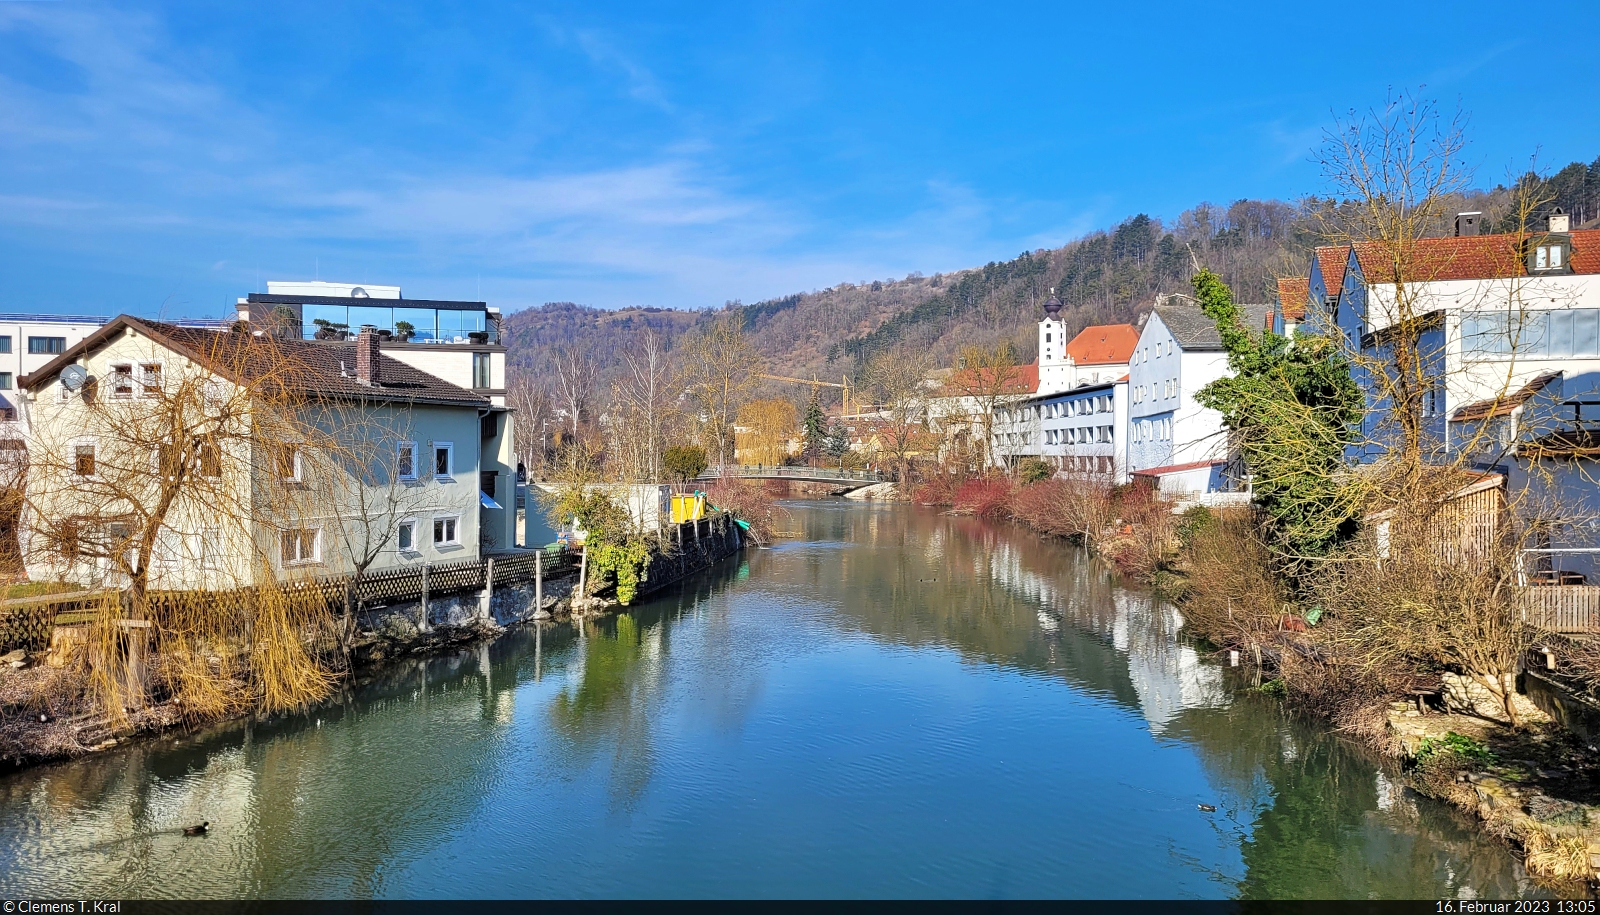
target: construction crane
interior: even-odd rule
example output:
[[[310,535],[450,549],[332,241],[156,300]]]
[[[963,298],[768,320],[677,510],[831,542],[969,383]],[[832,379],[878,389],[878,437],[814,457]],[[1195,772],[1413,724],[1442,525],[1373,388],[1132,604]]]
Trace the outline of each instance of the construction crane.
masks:
[[[823,382],[814,377],[809,380],[801,378],[760,373],[756,373],[758,378],[810,385],[814,388],[824,386],[842,389],[842,410],[843,414],[849,414],[850,396],[850,387],[847,376],[841,376],[842,383]]]

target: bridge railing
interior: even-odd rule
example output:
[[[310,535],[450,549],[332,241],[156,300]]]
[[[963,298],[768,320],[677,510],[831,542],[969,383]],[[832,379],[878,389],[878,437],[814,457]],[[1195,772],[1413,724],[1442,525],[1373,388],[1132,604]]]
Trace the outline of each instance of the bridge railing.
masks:
[[[732,476],[745,478],[782,479],[872,483],[883,482],[885,478],[880,472],[865,470],[842,470],[831,468],[779,465],[712,465],[698,477],[698,481],[711,481],[724,476]]]

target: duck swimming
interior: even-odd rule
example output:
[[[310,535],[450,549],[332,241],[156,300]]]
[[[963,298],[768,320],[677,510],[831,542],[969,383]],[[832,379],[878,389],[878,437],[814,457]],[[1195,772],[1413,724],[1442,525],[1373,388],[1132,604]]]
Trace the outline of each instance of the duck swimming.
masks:
[[[182,833],[186,836],[198,836],[206,834],[209,825],[209,821],[204,821],[198,825],[185,827]]]

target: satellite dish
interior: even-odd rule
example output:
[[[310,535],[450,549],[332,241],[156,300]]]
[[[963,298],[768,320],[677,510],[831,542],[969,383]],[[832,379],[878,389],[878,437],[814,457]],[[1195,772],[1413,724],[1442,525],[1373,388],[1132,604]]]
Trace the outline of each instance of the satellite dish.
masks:
[[[60,372],[60,381],[68,391],[78,391],[86,384],[89,379],[88,371],[81,365],[72,364],[66,367]]]
[[[350,295],[351,297],[368,298],[369,296],[365,289],[362,287],[357,286],[352,288]]]

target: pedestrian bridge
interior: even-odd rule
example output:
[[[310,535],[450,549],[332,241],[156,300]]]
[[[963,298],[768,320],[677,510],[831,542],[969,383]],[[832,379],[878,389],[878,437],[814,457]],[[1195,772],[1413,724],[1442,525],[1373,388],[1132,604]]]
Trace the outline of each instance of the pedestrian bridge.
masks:
[[[885,482],[885,476],[877,471],[851,470],[798,466],[764,465],[712,465],[696,479],[700,482],[711,482],[725,476],[753,479],[776,479],[838,484],[847,488],[855,488]]]

